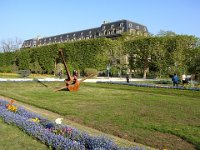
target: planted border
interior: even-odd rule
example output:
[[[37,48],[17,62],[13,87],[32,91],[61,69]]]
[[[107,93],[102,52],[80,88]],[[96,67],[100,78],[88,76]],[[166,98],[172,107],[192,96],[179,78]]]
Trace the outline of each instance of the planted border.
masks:
[[[196,87],[184,87],[180,86],[176,87],[170,86],[164,86],[149,84],[144,84],[130,83],[116,82],[112,82],[100,81],[96,82],[98,83],[102,83],[117,84],[127,85],[131,86],[142,87],[157,88],[162,88],[171,89],[186,90],[196,91],[200,91],[200,88]]]
[[[30,135],[40,140],[40,141],[48,146],[52,149],[67,150],[72,150],[70,149],[77,150],[138,150],[145,149],[144,147],[140,147],[122,148],[117,146],[113,141],[102,136],[98,137],[91,136],[88,134],[84,132],[82,132],[70,126],[60,124],[59,122],[55,123],[35,113],[30,112],[26,110],[22,107],[19,107],[15,105],[13,105],[14,101],[12,99],[9,104],[7,101],[1,100],[0,101],[0,115],[6,123],[15,125]]]

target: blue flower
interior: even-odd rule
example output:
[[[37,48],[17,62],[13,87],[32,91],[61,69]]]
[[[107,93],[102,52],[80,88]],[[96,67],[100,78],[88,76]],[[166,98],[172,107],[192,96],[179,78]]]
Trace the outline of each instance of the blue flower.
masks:
[[[58,124],[40,116],[40,115],[28,111],[21,107],[19,107],[17,112],[15,113],[7,110],[5,106],[6,106],[7,102],[2,100],[0,100],[0,115],[6,123],[15,125],[24,131],[28,134],[38,139],[43,143],[54,149],[65,150],[141,150],[145,148],[131,147],[133,148],[121,148],[116,145],[112,140],[108,139],[105,137],[95,137],[91,136],[84,132],[82,132],[70,126],[62,125]],[[35,122],[31,121],[31,118],[37,118],[41,121]],[[60,132],[55,132],[58,131]]]

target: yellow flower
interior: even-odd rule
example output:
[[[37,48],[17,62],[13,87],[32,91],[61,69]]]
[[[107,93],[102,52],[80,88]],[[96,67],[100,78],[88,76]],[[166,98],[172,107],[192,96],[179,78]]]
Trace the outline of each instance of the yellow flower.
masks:
[[[16,112],[17,110],[17,106],[12,105],[8,105],[7,108],[9,111]]]
[[[37,118],[32,118],[28,120],[31,120],[29,121],[38,122],[39,124],[40,120]]]

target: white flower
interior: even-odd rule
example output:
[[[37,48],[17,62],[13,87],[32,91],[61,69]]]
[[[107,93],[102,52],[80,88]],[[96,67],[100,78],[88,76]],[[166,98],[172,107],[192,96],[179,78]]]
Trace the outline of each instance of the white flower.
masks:
[[[63,119],[64,118],[58,118],[55,120],[56,124],[61,124]]]

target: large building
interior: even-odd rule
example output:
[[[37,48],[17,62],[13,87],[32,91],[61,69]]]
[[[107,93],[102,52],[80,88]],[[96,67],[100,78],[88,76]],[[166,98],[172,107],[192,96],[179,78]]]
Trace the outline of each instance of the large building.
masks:
[[[111,38],[113,39],[117,37],[122,36],[123,33],[125,33],[138,36],[147,36],[148,34],[148,30],[146,26],[130,21],[126,20],[118,20],[120,21],[110,22],[104,22],[100,27],[84,30],[68,33],[47,37],[41,38],[35,38],[27,40],[24,41],[22,47],[23,48],[27,48],[41,46],[57,43],[61,43],[66,42],[81,40],[85,39],[98,38],[102,37]]]

